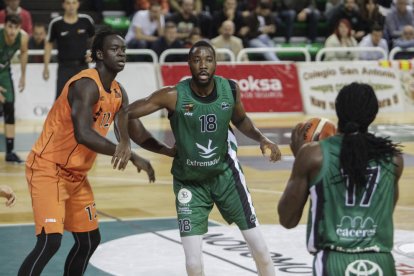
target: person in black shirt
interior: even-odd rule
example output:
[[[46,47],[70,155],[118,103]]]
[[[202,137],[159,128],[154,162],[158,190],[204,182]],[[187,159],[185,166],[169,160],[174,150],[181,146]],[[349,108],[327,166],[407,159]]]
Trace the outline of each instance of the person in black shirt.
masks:
[[[56,94],[56,99],[58,98],[66,82],[74,75],[83,70],[88,68],[87,61],[88,63],[89,57],[87,51],[90,38],[94,36],[95,32],[93,19],[90,16],[82,14],[78,14],[78,9],[80,4],[78,0],[63,0],[64,15],[55,18],[49,23],[47,39],[45,45],[43,78],[48,81],[49,77],[49,64],[51,56],[51,51],[53,47],[53,42],[56,42],[56,46],[58,51],[58,68]]]
[[[155,41],[152,45],[152,50],[154,50],[157,54],[159,58],[161,54],[165,51],[165,50],[173,48],[184,48],[184,46],[182,42],[177,38],[177,27],[174,22],[167,22],[165,26],[164,35]],[[166,62],[184,62],[188,58],[184,55],[170,55],[166,58]]]
[[[35,23],[33,27],[33,32],[29,39],[28,45],[29,49],[34,50],[43,50],[47,33],[45,24],[40,23]],[[29,56],[29,62],[34,63],[43,63],[43,56],[39,55],[35,55],[33,56]]]

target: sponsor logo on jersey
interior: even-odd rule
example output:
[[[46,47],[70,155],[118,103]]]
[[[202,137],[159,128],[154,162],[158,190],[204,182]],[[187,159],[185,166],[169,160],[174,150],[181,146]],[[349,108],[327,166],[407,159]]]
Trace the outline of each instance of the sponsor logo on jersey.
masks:
[[[113,89],[114,95],[115,93],[115,98],[121,98],[122,96],[119,90],[117,89]]]
[[[193,113],[192,113],[194,106],[195,105],[191,103],[189,104],[185,104],[183,105],[184,113],[185,116],[193,116]]]
[[[374,220],[370,217],[365,218],[358,216],[357,217],[343,216],[341,219],[341,224],[337,225],[336,232],[340,239],[350,240],[359,239],[370,239],[375,236],[377,226]]]
[[[54,223],[58,221],[54,218],[46,218],[45,221],[45,223]]]
[[[84,29],[78,29],[77,32],[78,34],[82,34],[86,32],[86,30]]]
[[[63,31],[65,32],[61,32],[60,34],[61,36],[65,36],[70,33],[69,32],[69,31]]]
[[[230,104],[226,102],[222,102],[221,105],[221,109],[224,110],[228,110],[230,108]]]
[[[345,276],[363,276],[361,275],[368,276],[384,276],[383,272],[381,268],[378,264],[368,260],[356,260],[348,265],[345,271]]]
[[[200,157],[207,159],[212,157],[217,154],[214,152],[217,148],[217,146],[213,148],[211,148],[212,141],[213,140],[209,139],[208,145],[209,146],[205,147],[197,143],[196,144],[197,148],[201,150],[200,152],[199,150]]]
[[[192,198],[192,194],[191,191],[185,188],[181,188],[183,189],[180,189],[177,195],[177,200],[180,202],[178,203],[186,204],[190,202]]]

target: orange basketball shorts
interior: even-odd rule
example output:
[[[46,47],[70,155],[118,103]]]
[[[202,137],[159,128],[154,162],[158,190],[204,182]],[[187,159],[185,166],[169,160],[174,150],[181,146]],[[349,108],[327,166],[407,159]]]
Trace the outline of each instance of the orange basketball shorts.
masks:
[[[72,232],[86,232],[94,230],[98,228],[98,221],[92,189],[85,174],[77,174],[64,169],[55,163],[46,160],[31,152],[27,158],[26,165],[26,177],[32,201],[32,205],[34,216],[36,235],[40,234],[43,227],[46,234],[53,233],[61,233],[65,230]]]

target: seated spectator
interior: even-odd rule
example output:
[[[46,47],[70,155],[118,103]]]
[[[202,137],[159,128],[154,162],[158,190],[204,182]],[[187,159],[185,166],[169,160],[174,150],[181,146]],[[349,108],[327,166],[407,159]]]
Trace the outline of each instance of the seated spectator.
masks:
[[[371,33],[363,37],[363,38],[359,44],[360,47],[378,47],[383,48],[386,53],[388,53],[388,45],[387,41],[383,38],[383,30],[382,26],[376,25],[375,24],[372,28]],[[366,51],[368,52],[360,52],[359,56],[361,60],[377,60],[384,59],[383,55],[379,52],[370,52]]]
[[[327,0],[325,4],[325,8],[324,13],[325,19],[329,22],[331,22],[333,18],[332,18],[336,10],[339,9],[339,8],[343,2],[343,0]]]
[[[212,23],[212,28],[211,33],[213,38],[219,35],[219,30],[221,26],[224,21],[229,20],[233,21],[233,22],[235,26],[235,34],[237,35],[240,29],[243,25],[243,21],[244,19],[242,13],[242,12],[237,9],[237,0],[224,0],[223,4],[223,8],[219,10],[213,12],[212,19],[213,25]]]
[[[362,2],[359,8],[361,16],[361,28],[366,34],[369,33],[373,25],[376,24],[384,27],[385,21],[385,17],[380,13],[379,6],[377,2],[377,0],[362,0]]]
[[[211,44],[216,48],[224,48],[228,49],[234,53],[235,57],[237,57],[238,53],[243,49],[243,45],[242,40],[234,35],[235,27],[233,21],[227,20],[222,23],[220,30],[221,34],[211,40]],[[229,56],[224,54],[217,54],[217,61],[230,61]]]
[[[407,6],[407,0],[396,0],[395,7],[392,7],[390,12],[386,15],[385,24],[386,37],[391,44],[393,40],[398,38],[401,36],[403,27],[407,25],[414,25],[414,16],[412,12],[408,11]]]
[[[180,12],[175,12],[172,16],[168,18],[168,21],[172,21],[176,24],[178,32],[178,38],[183,41],[187,40],[194,27],[200,28],[198,19],[196,15],[195,16],[196,12],[194,8],[194,0],[182,0]]]
[[[200,28],[196,27],[195,26],[189,36],[184,42],[184,47],[186,48],[190,48],[197,42],[203,39]]]
[[[395,47],[399,47],[403,49],[412,48],[414,47],[414,27],[410,25],[407,25],[403,27],[403,29],[402,34],[400,38],[394,40],[394,42],[393,46]]]
[[[293,30],[294,24],[296,17],[296,12],[294,9],[286,7],[280,0],[274,0],[273,3],[273,11],[275,16],[274,19],[278,30],[283,29],[284,31],[285,43],[290,43],[290,40],[293,34]]]
[[[357,41],[360,41],[366,34],[362,28],[362,19],[355,0],[344,0],[344,3],[334,10],[331,20],[327,22],[331,28],[335,28],[337,26],[340,19],[347,19],[351,24],[352,30],[354,30],[353,35]]]
[[[151,1],[154,1],[152,0],[136,0],[135,3],[135,9],[138,10],[148,10],[150,7]],[[170,10],[169,1],[167,0],[158,0],[158,1],[160,4],[162,11],[162,12],[165,16],[168,15],[168,14]]]
[[[29,35],[33,34],[32,33],[32,18],[30,12],[20,7],[20,0],[4,0],[6,6],[4,10],[0,10],[0,24],[3,25],[5,21],[5,17],[9,14],[14,14],[19,15],[22,21],[21,28],[23,30]]]
[[[151,44],[164,34],[164,30],[165,20],[159,2],[152,0],[150,6],[148,10],[141,10],[136,12],[129,27],[128,31],[125,37],[125,40],[128,48],[139,49],[147,48],[151,48]]]
[[[161,53],[168,49],[171,49],[184,48],[184,46],[182,42],[177,37],[177,28],[174,22],[167,22],[165,26],[164,35],[154,42],[152,46],[152,50],[154,50],[160,58]],[[168,55],[165,61],[168,62],[174,62],[185,61],[186,59],[185,55]]]
[[[47,33],[46,29],[46,25],[42,23],[35,23],[33,27],[33,32],[31,36],[30,37],[28,44],[29,49],[40,50],[44,50],[44,46]],[[40,55],[30,55],[29,58],[29,62],[38,63],[43,63],[43,53]]]
[[[244,43],[249,47],[256,48],[271,47],[275,46],[273,41],[271,37],[276,33],[276,26],[271,15],[271,5],[266,1],[262,0],[257,6],[254,12],[250,13],[252,14],[246,18],[245,25],[241,28],[240,33],[243,37],[245,39]],[[263,54],[266,60],[271,61],[277,61],[279,60],[274,51],[270,51]]]
[[[352,30],[350,22],[346,19],[341,19],[338,24],[338,25],[333,34],[329,36],[325,42],[325,48],[332,47],[354,47],[358,46],[356,39],[352,35]],[[342,60],[357,60],[359,55],[355,52],[327,52],[324,59],[325,61]]]
[[[317,31],[318,23],[320,19],[320,14],[319,10],[315,7],[315,1],[311,0],[281,0],[284,8],[285,9],[290,10],[294,10],[296,13],[296,20],[300,22],[306,22],[307,30],[307,36],[308,42],[312,43],[316,41],[317,35]]]

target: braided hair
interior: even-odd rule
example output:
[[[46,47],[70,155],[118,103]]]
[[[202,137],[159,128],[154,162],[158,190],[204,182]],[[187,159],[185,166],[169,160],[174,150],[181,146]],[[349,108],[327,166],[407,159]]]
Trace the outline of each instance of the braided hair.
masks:
[[[373,89],[370,85],[362,83],[354,82],[345,86],[340,90],[335,102],[335,106],[338,119],[338,131],[343,134],[343,139],[340,154],[340,162],[343,173],[349,177],[349,182],[357,185],[357,187],[362,187],[366,182],[366,175],[368,162],[372,160],[378,163],[382,161],[392,162],[393,155],[401,154],[400,145],[392,142],[389,138],[378,137],[373,134],[368,132],[368,127],[374,120],[378,112],[379,107],[377,98]]]

